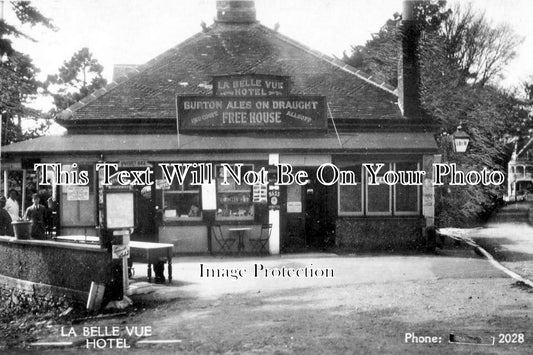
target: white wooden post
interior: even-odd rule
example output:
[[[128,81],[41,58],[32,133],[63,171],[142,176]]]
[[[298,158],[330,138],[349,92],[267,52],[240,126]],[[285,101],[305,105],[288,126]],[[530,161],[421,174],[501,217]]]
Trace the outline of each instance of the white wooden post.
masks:
[[[433,184],[433,178],[432,174],[433,170],[433,163],[440,163],[441,159],[441,155],[423,155],[423,169],[426,173],[423,184],[422,191],[422,211],[426,221],[426,227],[433,226],[435,225],[435,188]]]
[[[269,224],[273,224],[272,225],[271,235],[269,241],[269,248],[270,254],[276,255],[280,255],[280,210],[269,210]],[[269,154],[269,165],[275,165],[279,164],[279,154]]]

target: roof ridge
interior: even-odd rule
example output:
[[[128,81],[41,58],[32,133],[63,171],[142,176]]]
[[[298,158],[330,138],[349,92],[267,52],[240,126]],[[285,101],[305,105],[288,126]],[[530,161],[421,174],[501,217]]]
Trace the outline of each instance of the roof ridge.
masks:
[[[372,75],[367,74],[364,72],[355,68],[348,64],[341,61],[336,58],[331,57],[321,52],[299,42],[291,38],[269,28],[261,24],[258,27],[271,33],[281,40],[307,52],[312,55],[329,63],[334,66],[359,78],[364,81],[393,95],[398,96],[397,89],[383,81],[379,82],[372,79]]]
[[[112,90],[137,76],[141,73],[145,71],[150,67],[167,57],[170,53],[178,50],[185,45],[189,44],[208,31],[201,31],[188,38],[146,62],[146,63],[138,65],[127,73],[122,75],[109,83],[106,86],[95,91],[76,102],[58,114],[60,120],[65,120],[71,117],[74,112],[94,101]],[[209,26],[210,29],[213,26]]]

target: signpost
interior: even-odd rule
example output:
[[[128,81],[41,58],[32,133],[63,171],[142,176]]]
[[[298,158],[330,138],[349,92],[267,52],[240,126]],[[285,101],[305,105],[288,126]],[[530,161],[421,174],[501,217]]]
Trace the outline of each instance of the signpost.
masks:
[[[105,190],[105,225],[108,237],[112,237],[113,241],[111,248],[112,258],[118,262],[121,261],[122,281],[123,298],[126,293],[128,286],[128,264],[127,260],[129,256],[130,233],[133,229],[135,224],[134,211],[134,192],[123,190]],[[120,269],[119,264],[115,266]],[[115,241],[117,238],[121,242]],[[112,236],[110,234],[112,231]]]

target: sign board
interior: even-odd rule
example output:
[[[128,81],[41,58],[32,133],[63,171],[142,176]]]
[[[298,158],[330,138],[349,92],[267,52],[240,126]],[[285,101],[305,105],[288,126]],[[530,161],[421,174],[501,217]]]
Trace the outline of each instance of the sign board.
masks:
[[[301,213],[302,211],[302,203],[300,202],[287,202],[287,213]]]
[[[155,183],[156,190],[169,190],[171,186],[169,182],[165,179],[157,179],[156,178]]]
[[[201,186],[202,208],[204,210],[216,210],[217,205],[216,200],[216,185],[214,181],[210,184],[202,184]]]
[[[130,250],[129,245],[121,244],[119,245],[112,245],[112,259],[119,259],[125,257],[129,257],[130,253]]]
[[[327,130],[326,107],[326,101],[324,96],[300,96],[278,97],[228,97],[184,96],[177,96],[179,126],[181,131],[222,130],[256,131],[267,130]]]
[[[106,229],[117,229],[134,228],[134,191],[124,191],[116,190],[114,191],[106,191],[105,196],[105,213]]]
[[[67,200],[70,201],[88,201],[89,199],[89,187],[87,186],[67,186]]]
[[[18,170],[22,169],[22,164],[19,162],[6,163],[2,162],[2,167],[1,165],[2,170]]]
[[[258,184],[253,186],[253,200],[252,198],[253,203],[266,203],[267,201],[267,185],[264,185]]]
[[[148,167],[152,167],[152,164],[145,160],[124,160],[118,162],[118,167],[121,168],[127,168]]]
[[[280,210],[280,203],[281,205],[280,196],[281,196],[279,186],[277,185],[269,185],[268,196],[268,206],[269,210]]]
[[[290,91],[289,88],[289,77],[285,76],[254,74],[244,74],[240,75],[229,75],[213,76],[213,92],[214,96],[238,96],[243,97],[288,96]]]

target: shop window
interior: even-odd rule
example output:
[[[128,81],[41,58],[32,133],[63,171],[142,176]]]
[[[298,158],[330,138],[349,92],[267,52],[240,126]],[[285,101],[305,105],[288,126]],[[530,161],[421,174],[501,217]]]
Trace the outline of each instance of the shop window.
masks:
[[[415,185],[411,186],[407,185],[397,184],[393,187],[395,188],[395,213],[399,215],[404,214],[418,214],[419,208],[419,195],[420,187]],[[415,171],[419,170],[419,164],[411,162],[409,163],[395,163],[395,171]]]
[[[390,168],[390,164],[385,164],[381,169],[377,175],[377,181],[378,185],[369,185],[368,182],[370,178],[368,171],[366,177],[367,203],[367,213],[370,215],[384,215],[391,214],[391,205],[392,191],[391,186],[386,184],[383,180],[384,175]]]
[[[359,215],[363,213],[363,192],[362,183],[361,166],[356,167],[344,168],[342,170],[354,172],[355,176],[355,181],[352,181],[358,184],[356,185],[339,185],[338,191],[339,211],[339,215]]]
[[[369,173],[360,165],[348,168],[343,167],[342,170],[354,171],[357,185],[338,185],[338,212],[340,216],[351,216],[364,215],[368,216],[391,215],[418,215],[420,212],[420,186],[414,186],[402,185],[399,183],[392,186],[385,183],[383,177],[386,172],[393,169],[396,171],[415,171],[419,169],[419,164],[415,162],[401,162],[403,163],[385,164],[377,176],[378,185],[368,185],[370,178]]]
[[[183,185],[179,185],[175,180],[173,183],[168,189],[164,189],[162,195],[163,199],[164,217],[165,220],[187,219],[190,220],[201,220],[202,218],[200,200],[201,202],[200,193],[200,185],[192,185],[188,175]]]
[[[227,219],[253,219],[254,213],[254,208],[252,200],[252,186],[245,184],[242,180],[244,174],[248,171],[253,170],[253,165],[242,165],[240,173],[241,181],[240,185],[236,183],[229,173],[227,180],[229,184],[225,185],[221,183],[224,181],[224,169],[221,165],[217,165],[215,168],[217,193],[217,211],[216,218],[220,220]]]

